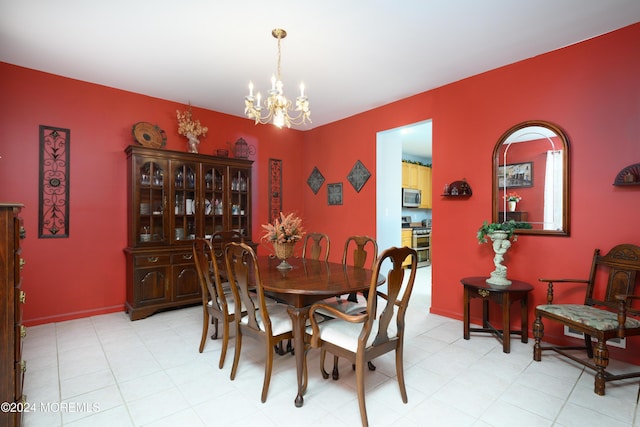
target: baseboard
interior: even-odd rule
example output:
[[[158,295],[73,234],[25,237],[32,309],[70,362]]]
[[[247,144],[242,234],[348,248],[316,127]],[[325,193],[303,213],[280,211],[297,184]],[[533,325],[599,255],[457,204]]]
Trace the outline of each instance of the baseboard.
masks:
[[[77,319],[118,312],[124,312],[125,310],[124,304],[119,305],[108,307],[104,307],[96,309],[85,310],[55,315],[23,320],[23,324],[26,326],[35,326],[43,324],[60,322]]]

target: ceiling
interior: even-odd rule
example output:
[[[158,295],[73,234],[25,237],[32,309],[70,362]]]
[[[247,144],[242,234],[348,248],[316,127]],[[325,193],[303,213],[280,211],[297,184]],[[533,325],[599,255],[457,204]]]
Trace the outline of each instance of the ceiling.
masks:
[[[428,0],[418,1],[380,0],[278,0],[217,1],[213,0],[115,0],[105,1],[67,0],[0,0],[0,61],[68,77],[213,110],[242,117],[249,80],[264,94],[276,69],[277,41],[270,35],[273,28],[284,28],[289,34],[282,42],[282,75],[286,97],[296,97],[299,83],[304,82],[310,102],[312,125],[297,127],[304,130],[342,119],[427,90],[599,35],[640,21],[640,0]]]

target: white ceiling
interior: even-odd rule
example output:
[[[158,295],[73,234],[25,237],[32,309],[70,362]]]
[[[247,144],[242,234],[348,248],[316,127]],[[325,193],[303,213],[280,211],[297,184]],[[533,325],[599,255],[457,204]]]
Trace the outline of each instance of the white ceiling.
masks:
[[[270,31],[278,26],[288,31],[288,37],[282,41],[282,76],[287,97],[295,97],[299,83],[303,81],[310,100],[313,124],[298,128],[304,130],[328,123],[489,70],[593,37],[640,21],[640,0],[325,0],[321,1],[279,0],[116,0],[104,1],[72,0],[0,0],[0,61],[125,90],[197,106],[242,117],[249,79],[264,93],[276,68],[277,43]]]

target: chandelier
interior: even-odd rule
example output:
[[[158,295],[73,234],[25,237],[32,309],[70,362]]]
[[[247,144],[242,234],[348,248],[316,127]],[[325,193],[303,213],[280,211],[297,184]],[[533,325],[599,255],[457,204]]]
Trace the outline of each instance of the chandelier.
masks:
[[[261,104],[261,95],[259,92],[254,98],[253,91],[254,86],[252,82],[249,83],[249,95],[245,97],[245,113],[248,118],[255,119],[255,124],[265,124],[272,121],[274,125],[278,127],[304,124],[308,121],[311,122],[308,98],[304,94],[304,84],[300,83],[300,96],[296,97],[295,110],[292,109],[292,102],[285,97],[283,93],[283,84],[281,78],[281,40],[285,38],[287,34],[285,30],[277,28],[272,31],[272,36],[278,40],[277,78],[272,75],[271,82],[271,88],[267,93],[268,95],[264,103],[265,110],[263,115],[263,108]]]

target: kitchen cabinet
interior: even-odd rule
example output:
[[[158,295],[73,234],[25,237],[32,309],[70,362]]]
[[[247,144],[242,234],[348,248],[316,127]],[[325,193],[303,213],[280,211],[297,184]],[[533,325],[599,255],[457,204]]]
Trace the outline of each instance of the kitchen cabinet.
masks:
[[[402,187],[405,188],[419,189],[418,182],[418,166],[419,165],[405,162],[402,162]]]
[[[430,167],[418,166],[417,172],[418,178],[418,185],[421,192],[421,200],[419,208],[428,209],[432,209],[432,187],[431,183],[432,179],[432,170]]]
[[[238,230],[245,236],[245,242],[251,245],[251,186],[252,160],[217,157],[194,153],[188,153],[131,145],[125,150],[128,163],[128,222],[127,245],[125,249],[127,284],[125,306],[131,320],[137,320],[150,315],[159,310],[201,302],[200,290],[192,254],[192,243],[195,237],[210,237],[214,232],[226,230]]]
[[[22,282],[21,271],[25,263],[22,257],[21,240],[26,237],[21,218],[19,214],[23,205],[2,203],[0,208],[0,299],[2,306],[0,320],[0,335],[2,339],[0,347],[0,401],[5,405],[24,404],[23,384],[26,367],[26,363],[22,358],[22,342],[26,334],[26,329],[22,324],[22,307],[27,297],[21,288]],[[0,426],[12,427],[21,425],[21,411],[15,409],[20,406],[9,406],[8,410],[3,409],[0,413]]]
[[[431,183],[432,179],[432,171],[431,167],[424,166],[406,162],[402,162],[402,187],[421,190],[421,200],[419,208],[427,209],[431,209],[432,205],[432,187]]]
[[[413,243],[412,240],[412,229],[410,228],[403,228],[402,231],[401,242],[401,246],[405,246],[411,248]],[[404,267],[410,264],[410,260],[409,258],[403,263],[403,267]]]

